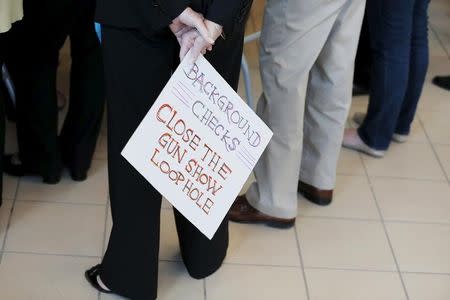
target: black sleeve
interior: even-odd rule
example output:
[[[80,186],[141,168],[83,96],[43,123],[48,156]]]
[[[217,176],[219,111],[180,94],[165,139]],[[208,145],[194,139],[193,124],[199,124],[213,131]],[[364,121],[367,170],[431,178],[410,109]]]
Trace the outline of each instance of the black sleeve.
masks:
[[[177,17],[190,5],[191,1],[189,0],[153,0],[155,4],[159,6],[163,12],[164,13],[171,18],[171,20],[175,19]]]
[[[146,33],[150,35],[160,32],[166,28],[171,24],[172,20],[179,16],[190,4],[191,0],[133,0],[136,6],[136,12],[139,17],[139,22],[142,24],[139,27],[143,28]]]
[[[252,4],[252,0],[214,0],[208,8],[206,18],[218,24],[223,26],[225,34],[231,33],[234,29],[237,24],[244,22],[248,14]]]

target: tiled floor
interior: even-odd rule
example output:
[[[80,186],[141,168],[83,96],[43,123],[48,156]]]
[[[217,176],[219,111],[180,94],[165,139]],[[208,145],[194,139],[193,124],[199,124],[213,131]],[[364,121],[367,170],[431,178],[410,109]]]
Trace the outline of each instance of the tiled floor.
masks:
[[[450,300],[450,93],[433,86],[430,81],[435,74],[450,74],[450,3],[446,0],[434,0],[431,5],[430,56],[430,69],[410,141],[402,145],[394,144],[384,159],[374,159],[345,150],[341,153],[335,199],[332,205],[325,208],[315,206],[299,197],[299,217],[295,228],[288,230],[277,230],[259,226],[230,224],[230,249],[224,265],[217,273],[206,279],[198,281],[190,278],[180,260],[173,216],[167,203],[163,205],[159,298],[165,300],[308,300]],[[5,176],[4,203],[0,210],[0,300],[118,300],[119,298],[99,295],[83,280],[83,271],[100,260],[111,225],[108,202],[106,159],[106,138],[102,132],[90,177],[86,182],[77,184],[66,178],[57,186],[42,185],[36,178],[17,179]],[[245,46],[252,72],[255,97],[261,92],[261,85],[258,79],[257,42]],[[247,32],[256,31],[261,26],[262,2],[257,0]],[[63,51],[60,84],[61,90],[67,91],[67,51]],[[367,104],[367,97],[354,98],[352,112],[364,111]],[[7,150],[14,149],[14,134],[9,125]]]

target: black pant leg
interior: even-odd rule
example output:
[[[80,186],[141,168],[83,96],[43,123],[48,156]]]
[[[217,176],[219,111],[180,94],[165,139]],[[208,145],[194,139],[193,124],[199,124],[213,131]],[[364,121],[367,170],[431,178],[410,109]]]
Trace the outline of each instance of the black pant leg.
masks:
[[[59,173],[61,168],[61,158],[57,136],[58,121],[57,110],[56,77],[57,71],[59,50],[62,46],[68,34],[72,21],[70,16],[71,4],[68,0],[54,1],[50,0],[40,2],[32,1],[24,1],[24,16],[18,37],[18,50],[12,59],[11,74],[16,85],[17,127],[19,150],[22,161],[43,175],[55,175]]]
[[[363,20],[359,42],[356,57],[355,64],[354,79],[354,83],[359,85],[363,87],[369,88],[370,84],[370,78],[372,59],[372,55],[370,43],[370,36],[368,23],[367,16],[367,12],[366,12]]]
[[[175,217],[179,239],[180,247],[183,260],[191,276],[195,278],[203,278],[210,275],[220,267],[226,255],[229,240],[228,225],[228,218],[224,219],[212,240],[207,238],[193,225],[178,212],[175,210]],[[236,29],[232,35],[228,35],[225,39],[219,38],[216,42],[213,51],[207,54],[206,58],[230,85],[233,89],[237,90],[238,86],[243,49],[244,27],[246,19],[244,15],[240,24],[236,24]]]
[[[160,221],[161,195],[119,154],[156,99],[171,75],[175,45],[173,39],[160,37],[150,41],[137,31],[116,29],[103,26],[103,52],[105,71],[108,129],[108,163],[110,196],[113,226],[107,250],[102,262],[101,277],[105,284],[116,293],[134,300],[147,300],[156,298],[157,288]]]
[[[77,16],[70,34],[72,63],[71,68],[70,93],[70,102],[67,116],[60,136],[62,155],[65,162],[70,169],[79,173],[84,173],[89,169],[95,149],[96,143],[100,130],[105,102],[104,92],[103,64],[100,44],[95,33],[94,24],[94,12],[92,7],[92,11],[85,12],[83,15]]]

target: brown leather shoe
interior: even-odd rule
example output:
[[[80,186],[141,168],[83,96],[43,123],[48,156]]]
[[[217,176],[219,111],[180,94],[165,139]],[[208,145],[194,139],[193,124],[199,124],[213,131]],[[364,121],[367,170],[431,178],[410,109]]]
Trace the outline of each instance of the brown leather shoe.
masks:
[[[316,204],[321,206],[325,206],[329,205],[332,201],[333,195],[333,190],[322,190],[315,187],[311,185],[305,183],[301,181],[299,181],[298,190],[306,199]]]
[[[274,217],[265,214],[259,211],[250,205],[248,201],[244,195],[237,197],[230,210],[228,214],[229,220],[234,222],[252,224],[264,224],[271,227],[280,228],[288,228],[292,227],[295,223],[295,218],[291,219],[286,219]]]

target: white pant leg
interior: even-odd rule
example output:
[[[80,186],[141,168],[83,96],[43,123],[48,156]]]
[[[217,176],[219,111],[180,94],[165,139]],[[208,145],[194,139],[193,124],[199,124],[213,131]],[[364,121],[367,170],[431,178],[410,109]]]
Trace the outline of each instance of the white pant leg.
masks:
[[[354,64],[356,53],[365,6],[365,0],[347,0],[335,23],[328,39],[310,73],[304,119],[304,138],[300,177],[302,181],[321,189],[333,189],[335,185],[337,165],[346,121],[352,98],[352,86],[354,70]]]
[[[260,64],[263,87],[263,95],[258,104],[258,113],[261,117],[274,132],[274,136],[255,169],[256,183],[252,185],[247,194],[247,198],[252,206],[264,213],[281,218],[293,218],[297,216],[297,190],[302,152],[303,130],[303,118],[309,73],[313,65],[320,53],[346,0],[268,0],[266,5],[261,39]]]

